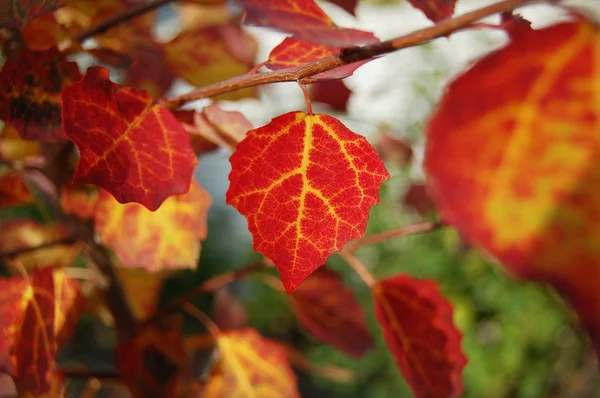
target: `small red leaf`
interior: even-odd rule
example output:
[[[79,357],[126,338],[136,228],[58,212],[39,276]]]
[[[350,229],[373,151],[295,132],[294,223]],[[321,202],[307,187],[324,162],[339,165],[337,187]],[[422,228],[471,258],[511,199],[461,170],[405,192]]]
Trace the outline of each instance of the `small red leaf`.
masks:
[[[327,81],[318,82],[312,86],[311,96],[314,101],[323,103],[329,105],[334,110],[343,112],[347,110],[347,105],[352,93],[344,83],[340,80],[325,80]]]
[[[64,87],[81,78],[76,62],[68,62],[55,48],[43,52],[34,52],[26,49],[21,51],[15,58],[8,59],[0,72],[0,118],[13,126],[22,138],[47,142],[54,142],[66,139],[61,122],[61,91]]]
[[[0,177],[0,208],[5,207],[9,207],[31,202],[35,201],[22,176],[16,173],[13,173]]]
[[[309,275],[325,262],[326,258],[335,250],[339,251],[348,240],[363,237],[370,208],[379,201],[378,190],[382,182],[389,178],[389,174],[373,149],[364,137],[350,131],[339,120],[327,115],[291,112],[273,119],[268,125],[249,131],[246,137],[237,147],[231,158],[230,186],[227,195],[227,203],[233,206],[247,219],[253,238],[254,248],[273,261],[280,273],[281,279],[287,291],[292,292]]]
[[[100,67],[90,67],[83,80],[63,89],[63,115],[65,132],[80,150],[80,158],[74,178],[75,182],[95,184],[107,190],[121,203],[138,202],[153,211],[157,209],[168,196],[186,193],[189,189],[192,173],[197,161],[190,144],[190,138],[181,125],[167,109],[158,105],[153,105],[151,97],[143,91],[118,86],[110,81],[108,70]]]
[[[408,0],[411,5],[416,8],[420,10],[432,21],[436,23],[453,15],[456,2],[456,0]]]
[[[17,27],[22,25],[37,17],[53,11],[63,6],[63,0],[44,0],[32,1],[12,0],[14,1],[3,0],[0,4],[0,28],[9,27]]]
[[[30,285],[24,278],[14,277],[8,278],[0,279],[0,370],[12,373],[14,365],[10,354],[15,341],[24,312],[32,293]]]
[[[94,217],[95,207],[98,197],[98,191],[97,187],[83,184],[67,184],[61,189],[60,202],[62,207],[65,212],[76,216],[84,220],[90,220]]]
[[[268,27],[295,34],[298,39],[310,41],[336,47],[346,47],[354,45],[370,43],[378,41],[372,33],[353,29],[341,28],[334,24],[327,14],[312,0],[238,0],[245,11],[245,17],[244,22],[251,25]]]
[[[337,274],[324,268],[320,268],[312,274],[290,295],[294,310],[301,324],[318,339],[331,345],[351,356],[360,357],[374,345],[366,326],[363,310],[357,302],[353,292],[345,287]]]
[[[379,281],[373,288],[375,314],[383,332],[383,336],[404,378],[411,387],[416,398],[446,398],[459,397],[464,391],[461,374],[467,360],[461,349],[461,334],[454,325],[452,319],[452,305],[442,297],[435,282],[428,280],[417,280],[407,275],[398,275]]]

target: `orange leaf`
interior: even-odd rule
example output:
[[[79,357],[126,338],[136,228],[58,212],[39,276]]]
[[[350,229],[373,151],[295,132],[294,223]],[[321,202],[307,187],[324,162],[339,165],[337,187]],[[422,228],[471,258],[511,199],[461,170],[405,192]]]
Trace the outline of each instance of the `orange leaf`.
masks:
[[[55,308],[55,318],[54,322],[56,337],[56,344],[58,349],[64,347],[73,336],[80,317],[84,310],[85,306],[85,299],[76,280],[67,276],[64,269],[56,269],[53,274],[54,284]]]
[[[95,225],[98,234],[104,243],[115,251],[125,266],[133,268],[142,267],[150,271],[156,271],[165,268],[195,268],[200,254],[200,242],[207,236],[206,215],[211,202],[210,195],[193,180],[188,194],[174,196],[167,199],[157,211],[152,212],[140,205],[134,203],[122,205],[104,190],[100,192],[96,206]]]
[[[161,327],[152,324],[144,327],[133,338],[121,341],[117,346],[115,353],[116,368],[121,380],[127,384],[133,398],[146,398],[181,397],[185,386],[186,376],[189,376],[189,365],[179,324],[175,322]]]
[[[10,355],[25,310],[32,294],[31,285],[23,278],[16,277],[0,279],[0,370],[11,373],[13,372],[14,365]]]
[[[247,73],[253,67],[257,44],[253,37],[231,22],[228,23],[185,32],[163,46],[167,62],[175,75],[184,79],[194,86],[204,86]],[[254,96],[254,89],[249,88],[216,97],[220,99],[234,100]],[[198,73],[199,69],[203,73]]]
[[[149,95],[142,91],[121,87],[109,81],[109,71],[100,67],[90,67],[83,80],[63,89],[63,113],[65,133],[75,144],[80,152],[80,158],[74,178],[75,182],[95,184],[110,192],[120,203],[137,202],[155,211],[167,197],[188,192],[193,169],[197,161],[191,146],[189,137],[181,125],[166,108],[153,104]]]
[[[31,277],[32,296],[27,305],[20,328],[20,332],[15,342],[14,351],[16,362],[14,380],[20,395],[31,394],[36,397],[52,391],[54,379],[58,370],[56,369],[55,358],[57,350],[55,332],[55,304],[53,270],[49,267],[42,269],[35,269]]]
[[[272,70],[279,70],[301,66],[339,53],[341,49],[338,47],[333,47],[300,40],[295,37],[288,37],[272,50],[269,55],[269,59],[264,66]],[[355,70],[370,60],[365,60],[342,66],[329,71],[323,72],[311,77],[318,80],[331,79],[342,79],[352,75]]]
[[[134,315],[137,319],[144,320],[153,315],[156,310],[163,282],[167,275],[167,272],[159,272],[149,273],[144,270],[121,268],[117,269],[118,276],[129,304]]]
[[[296,385],[296,377],[290,366],[285,352],[279,345],[263,338],[255,329],[248,328],[239,330],[221,333],[216,340],[221,355],[220,372],[212,376],[205,389],[203,396],[216,398],[225,397],[250,397],[273,398],[286,397],[290,398],[299,397]]]
[[[7,160],[21,160],[30,159],[40,154],[40,143],[35,141],[24,140],[20,138],[18,132],[9,124],[6,123],[0,134],[0,159]]]
[[[361,44],[376,42],[377,38],[371,33],[353,29],[341,28],[334,24],[327,14],[312,0],[238,0],[245,12],[244,23],[253,25],[273,28],[296,35],[298,39],[310,41],[336,47],[344,47]]]
[[[62,208],[66,213],[73,214],[82,219],[86,220],[90,220],[94,217],[95,207],[98,197],[98,189],[94,186],[79,184],[67,184],[61,189],[60,201]]]
[[[8,59],[0,72],[0,86],[5,88],[0,92],[0,118],[13,126],[22,138],[47,142],[55,142],[66,138],[61,125],[61,91],[64,87],[81,78],[76,62],[67,62],[63,55],[54,48],[43,52],[35,52],[25,49],[19,52],[15,58]]]
[[[461,396],[464,390],[461,378],[461,374],[467,360],[461,350],[461,334],[452,323],[452,305],[441,296],[436,283],[429,280],[417,280],[407,275],[398,275],[379,281],[373,288],[375,314],[383,332],[384,339],[405,379],[410,386],[416,398],[449,398]]]
[[[423,12],[427,18],[436,23],[453,15],[456,2],[456,0],[408,0],[411,5],[416,8]]]
[[[17,27],[27,23],[37,17],[50,12],[63,6],[63,0],[47,0],[33,1],[15,0],[13,1],[3,1],[0,4],[0,28],[9,27]]]
[[[552,284],[572,302],[584,324],[589,329],[600,356],[600,274],[598,221],[600,217],[600,84],[600,30],[592,23],[579,19],[540,30],[519,29],[510,44],[480,60],[470,70],[450,84],[438,110],[429,124],[425,163],[430,191],[445,221],[455,226],[470,243],[488,251],[519,276]]]
[[[373,346],[373,342],[366,326],[363,310],[357,302],[353,292],[345,287],[337,274],[324,268],[320,268],[307,278],[305,282],[290,295],[294,310],[301,324],[318,339],[331,345],[351,356],[360,357]]]
[[[246,137],[237,147],[231,158],[232,171],[229,176],[230,186],[227,195],[227,203],[233,206],[246,217],[253,237],[254,248],[273,261],[280,273],[282,281],[287,291],[291,292],[301,284],[303,280],[322,264],[333,251],[341,250],[346,241],[362,237],[367,223],[369,209],[379,201],[378,190],[382,182],[389,178],[389,174],[373,149],[364,137],[350,131],[339,121],[331,116],[316,114],[308,115],[302,112],[291,112],[273,119],[268,125],[249,131]]]
[[[0,176],[0,208],[13,206],[33,202],[34,199],[22,176],[16,173],[3,176]]]

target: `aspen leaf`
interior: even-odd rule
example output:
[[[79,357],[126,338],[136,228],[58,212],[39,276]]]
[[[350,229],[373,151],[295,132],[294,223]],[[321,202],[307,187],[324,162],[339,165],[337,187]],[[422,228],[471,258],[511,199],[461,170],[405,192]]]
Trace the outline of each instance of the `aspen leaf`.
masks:
[[[192,182],[189,193],[173,196],[167,199],[157,211],[152,212],[137,203],[119,204],[107,191],[101,191],[97,201],[94,221],[98,235],[105,244],[115,251],[125,267],[134,268],[141,267],[151,271],[180,268],[195,268],[200,254],[200,241],[205,239],[207,234],[206,215],[211,202],[209,194],[195,182]]]
[[[25,140],[20,137],[16,129],[9,124],[5,124],[0,135],[0,158],[4,160],[23,160],[37,158],[40,154],[40,142]]]
[[[5,207],[9,207],[27,203],[32,203],[34,199],[22,176],[16,173],[11,173],[11,174],[0,176],[0,208]]]
[[[416,8],[423,12],[428,19],[435,23],[452,16],[454,12],[455,5],[457,0],[408,0],[411,5]]]
[[[333,251],[339,251],[348,240],[359,238],[363,236],[371,207],[379,201],[378,189],[383,181],[389,179],[389,174],[373,149],[364,137],[350,131],[339,120],[327,115],[291,112],[275,118],[265,126],[249,131],[230,159],[232,167],[229,177],[230,185],[225,200],[246,217],[253,240],[254,249],[274,261],[287,292],[291,292],[301,284],[303,280],[321,265]]]
[[[67,233],[63,226],[56,224],[42,224],[26,219],[13,219],[0,222],[0,253],[34,248],[44,244],[62,240],[67,237]]]
[[[67,135],[79,149],[80,157],[74,177],[75,182],[95,184],[108,191],[121,203],[138,202],[154,212],[167,197],[188,192],[193,170],[197,161],[190,144],[189,136],[180,124],[166,108],[153,104],[150,96],[142,91],[118,86],[110,81],[108,70],[100,67],[90,67],[82,80],[64,89],[62,93],[64,128]]]
[[[167,276],[167,272],[157,272],[149,273],[144,270],[123,268],[118,268],[117,271],[119,278],[128,302],[134,315],[138,319],[143,320],[147,319],[155,313],[160,295],[161,290],[164,280]]]
[[[358,30],[338,27],[313,0],[237,0],[245,11],[245,23],[251,25],[274,28],[286,32],[294,34],[299,39],[336,47],[346,47],[354,45],[376,42],[377,38],[372,33]]]
[[[461,375],[467,360],[461,350],[461,335],[454,325],[452,319],[452,305],[442,297],[435,282],[428,280],[418,280],[402,274],[379,281],[373,288],[375,316],[382,329],[384,339],[406,381],[410,386],[416,398],[445,398],[460,397],[464,390]]]
[[[294,398],[299,396],[296,385],[296,377],[289,364],[286,353],[279,345],[264,338],[253,328],[244,329],[221,333],[217,339],[217,344],[220,354],[219,372],[212,376],[204,391],[204,396],[217,398],[224,397],[238,398],[247,397],[275,398],[284,397]]]
[[[338,274],[323,268],[319,268],[312,274],[290,295],[294,311],[300,323],[312,334],[318,339],[331,345],[351,356],[360,357],[374,345],[366,325],[364,313],[357,301],[353,292],[344,286]]]
[[[24,312],[32,293],[31,286],[24,278],[4,278],[0,279],[0,369],[6,372],[12,373],[14,365],[10,355],[22,318]]]
[[[61,122],[61,91],[64,87],[81,78],[76,62],[67,62],[63,55],[54,48],[47,51],[35,52],[25,49],[19,52],[15,58],[8,59],[0,72],[0,85],[4,89],[0,90],[0,118],[13,126],[17,131],[21,138],[46,142],[54,142],[66,139]]]
[[[38,1],[22,0],[15,0],[9,1],[7,0],[0,3],[0,28],[9,27],[17,27],[27,23],[37,17],[51,12],[63,6],[63,0],[42,0]]]
[[[573,304],[600,354],[600,230],[598,226],[600,203],[600,84],[600,66],[599,62],[600,34],[597,25],[580,19],[539,30],[526,29],[515,31],[513,42],[484,58],[450,84],[437,111],[429,123],[425,162],[430,192],[444,220],[455,227],[468,242],[489,252],[520,277],[551,283]]]
[[[323,103],[327,105],[332,109],[336,111],[345,112],[347,109],[348,102],[352,93],[344,83],[340,80],[325,80],[312,85],[311,96],[312,100],[314,101]]]
[[[95,207],[98,197],[98,189],[94,186],[82,184],[67,184],[62,187],[60,198],[61,208],[67,213],[75,215],[84,220],[90,220],[94,218]]]

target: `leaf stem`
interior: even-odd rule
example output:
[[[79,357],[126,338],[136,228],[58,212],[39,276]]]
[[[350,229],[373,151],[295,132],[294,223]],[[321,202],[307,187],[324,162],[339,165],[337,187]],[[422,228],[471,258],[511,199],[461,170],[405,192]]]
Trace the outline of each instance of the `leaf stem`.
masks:
[[[338,253],[346,262],[353,269],[365,283],[365,284],[371,288],[376,284],[376,280],[369,270],[367,268],[355,255],[345,249]]]
[[[221,332],[218,326],[213,322],[211,318],[202,311],[190,303],[186,301],[182,303],[182,307],[188,314],[202,323],[216,341]]]
[[[81,42],[95,35],[106,32],[106,31],[115,26],[123,23],[167,4],[174,2],[175,0],[157,0],[152,2],[144,3],[126,10],[125,11],[105,20],[90,28],[81,32],[75,36],[75,40]]]
[[[349,64],[360,61],[369,59],[402,49],[422,44],[437,38],[444,37],[473,23],[483,18],[494,14],[512,10],[523,5],[539,2],[544,0],[503,0],[485,7],[442,21],[436,24],[393,39],[360,47],[343,48],[339,54],[327,57],[298,67],[269,72],[246,74],[193,90],[185,94],[168,98],[163,98],[158,101],[163,106],[174,109],[193,101],[226,93],[241,89],[270,83],[296,81],[309,82],[305,78]]]
[[[446,226],[440,222],[421,222],[388,230],[377,234],[367,236],[359,240],[356,240],[347,244],[344,250],[350,253],[353,253],[360,248],[366,246],[379,243],[394,238],[401,237],[419,233],[431,231]]]
[[[307,88],[305,84],[298,82],[298,84],[300,87],[303,93],[307,109],[307,113],[308,115],[312,115],[313,113],[312,108],[312,104],[311,102],[309,93]]]

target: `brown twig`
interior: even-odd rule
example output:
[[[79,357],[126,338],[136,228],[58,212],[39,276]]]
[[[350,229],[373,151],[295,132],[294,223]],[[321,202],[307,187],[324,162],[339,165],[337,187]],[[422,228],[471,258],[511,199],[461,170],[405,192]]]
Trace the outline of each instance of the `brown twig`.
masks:
[[[379,233],[367,236],[359,240],[352,241],[347,244],[344,250],[350,253],[353,253],[361,247],[378,243],[394,238],[406,236],[419,233],[431,231],[446,226],[440,222],[421,222],[396,228]]]
[[[374,277],[364,264],[353,254],[346,250],[343,250],[337,254],[342,257],[346,263],[348,263],[365,283],[368,287],[372,288],[376,284],[376,280]]]
[[[75,40],[81,42],[95,35],[106,32],[109,29],[115,26],[128,21],[134,18],[177,0],[158,0],[153,2],[143,3],[136,7],[131,8],[123,12],[103,21],[87,30],[81,32],[75,36]]]
[[[487,16],[511,10],[524,5],[542,1],[540,0],[504,0],[499,2],[438,23],[433,26],[418,30],[409,34],[389,40],[360,47],[344,48],[339,54],[327,57],[301,66],[271,72],[243,75],[197,89],[185,94],[169,98],[160,99],[159,103],[169,108],[177,108],[195,100],[214,96],[245,88],[271,83],[297,81],[310,82],[302,79],[352,63],[373,58],[388,53],[422,44],[434,39],[447,36],[452,33]]]

